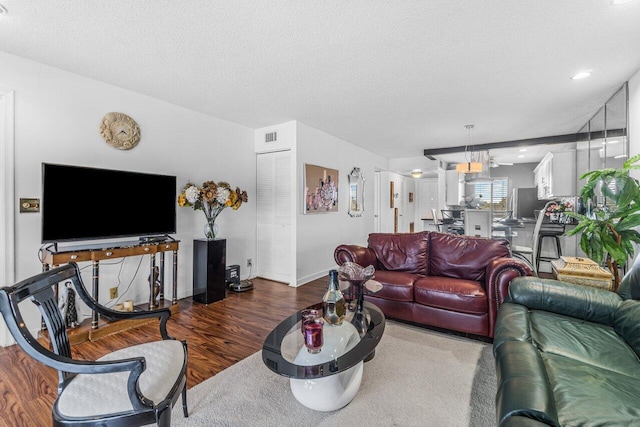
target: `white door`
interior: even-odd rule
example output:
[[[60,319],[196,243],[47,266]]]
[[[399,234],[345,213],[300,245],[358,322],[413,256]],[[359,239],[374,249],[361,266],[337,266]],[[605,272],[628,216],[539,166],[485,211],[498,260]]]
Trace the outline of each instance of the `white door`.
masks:
[[[423,218],[432,218],[431,209],[436,209],[436,212],[439,212],[438,199],[438,179],[423,179],[418,181],[417,199],[418,212],[416,213],[417,219],[421,223],[420,228],[416,227],[416,230],[435,230],[435,229],[430,221],[423,221]]]
[[[291,152],[286,150],[281,152],[258,154],[257,160],[257,275],[269,279],[287,283],[291,283],[293,279],[292,273],[293,263],[292,251],[294,247],[291,242],[292,234],[292,210],[293,202]]]

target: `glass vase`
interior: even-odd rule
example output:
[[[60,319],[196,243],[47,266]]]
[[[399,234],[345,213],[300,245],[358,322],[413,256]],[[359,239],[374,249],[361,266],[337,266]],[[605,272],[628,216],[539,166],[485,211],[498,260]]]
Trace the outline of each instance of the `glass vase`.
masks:
[[[215,219],[210,219],[212,220],[207,220],[204,227],[204,233],[205,237],[209,240],[211,240],[215,239],[215,238],[218,233],[218,226],[215,222]]]

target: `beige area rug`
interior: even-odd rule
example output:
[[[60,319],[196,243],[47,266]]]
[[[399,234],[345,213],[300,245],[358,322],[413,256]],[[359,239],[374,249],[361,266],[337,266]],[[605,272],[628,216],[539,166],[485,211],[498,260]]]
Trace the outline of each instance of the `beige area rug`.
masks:
[[[262,361],[260,351],[189,390],[188,399],[190,416],[184,419],[180,400],[174,405],[172,426],[343,426],[356,425],[379,426],[495,426],[495,403],[496,385],[494,361],[490,344],[415,327],[387,320],[385,332],[373,359],[365,364],[361,387],[352,402],[342,409],[331,412],[316,412],[301,405],[292,395],[288,379],[269,370]]]

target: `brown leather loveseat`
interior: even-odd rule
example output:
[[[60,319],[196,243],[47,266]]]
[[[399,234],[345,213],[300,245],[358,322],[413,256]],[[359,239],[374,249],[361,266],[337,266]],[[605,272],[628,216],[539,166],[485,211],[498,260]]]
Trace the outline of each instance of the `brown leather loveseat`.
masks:
[[[371,233],[368,239],[368,247],[344,244],[337,247],[334,253],[335,262],[339,265],[351,261],[365,267],[372,264],[375,268],[374,279],[383,284],[382,290],[365,298],[379,307],[387,317],[481,336],[493,338],[495,321],[499,307],[508,292],[509,283],[514,277],[532,275],[531,269],[523,262],[511,257],[507,241],[425,231],[416,233],[397,234],[387,233]]]

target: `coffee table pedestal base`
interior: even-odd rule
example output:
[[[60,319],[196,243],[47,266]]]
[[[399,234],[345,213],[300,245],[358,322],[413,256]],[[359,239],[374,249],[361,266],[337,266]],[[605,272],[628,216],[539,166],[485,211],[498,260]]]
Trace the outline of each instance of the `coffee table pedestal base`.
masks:
[[[301,404],[313,410],[327,412],[339,409],[351,402],[360,387],[363,370],[363,361],[353,367],[343,372],[328,377],[313,379],[290,379],[290,384],[293,395]]]

